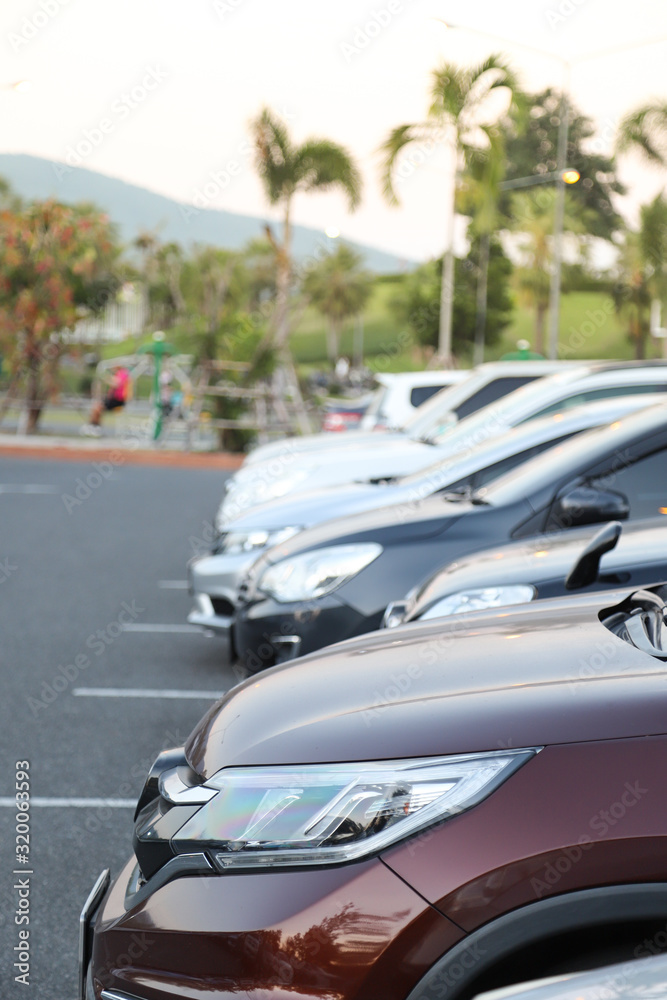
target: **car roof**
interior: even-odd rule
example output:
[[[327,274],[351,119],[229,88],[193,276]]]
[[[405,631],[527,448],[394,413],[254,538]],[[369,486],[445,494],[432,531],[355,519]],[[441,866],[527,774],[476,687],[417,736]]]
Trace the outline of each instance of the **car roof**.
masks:
[[[468,376],[468,372],[459,370],[425,370],[425,371],[390,373],[376,373],[374,377],[380,385],[387,387],[406,385],[412,387],[423,385],[441,385],[445,387],[463,382]]]
[[[401,479],[404,485],[425,480],[436,473],[451,470],[454,475],[464,475],[467,470],[481,470],[502,459],[551,441],[587,430],[602,426],[637,410],[667,402],[660,394],[632,395],[618,396],[579,405],[522,423],[500,435],[478,445],[469,453],[457,453],[435,462],[430,466]]]

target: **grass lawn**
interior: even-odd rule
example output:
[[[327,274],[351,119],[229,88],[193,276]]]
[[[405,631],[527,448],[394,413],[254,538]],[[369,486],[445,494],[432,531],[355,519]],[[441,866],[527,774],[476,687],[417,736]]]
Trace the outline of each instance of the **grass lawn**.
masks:
[[[610,296],[600,292],[573,292],[562,295],[559,346],[559,357],[567,360],[604,358],[629,359],[634,356],[634,350],[614,309]],[[427,364],[429,354],[415,344],[409,331],[397,318],[393,302],[399,291],[400,279],[377,281],[365,314],[363,328],[364,360],[371,369],[380,372],[419,370]],[[301,374],[327,366],[325,326],[323,318],[310,306],[303,312],[291,337],[292,350]],[[534,343],[534,321],[532,313],[517,305],[511,323],[506,329],[499,342],[486,350],[485,360],[496,360],[504,354],[515,350],[517,341],[522,338]],[[102,345],[102,353],[105,358],[134,353],[141,342],[147,342],[150,338],[146,337],[139,341],[134,338],[118,343]],[[352,358],[355,344],[355,324],[347,323],[342,331],[341,353]],[[186,337],[169,333],[168,338],[182,353],[188,353],[189,347]],[[649,340],[647,344],[647,357],[661,357],[662,343]],[[471,353],[462,353],[458,358],[461,368],[471,365]]]

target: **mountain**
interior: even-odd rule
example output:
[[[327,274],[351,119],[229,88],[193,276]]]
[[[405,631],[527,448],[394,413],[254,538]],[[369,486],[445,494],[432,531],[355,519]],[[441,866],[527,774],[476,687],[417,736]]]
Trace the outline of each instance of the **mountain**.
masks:
[[[166,242],[174,241],[186,246],[195,243],[210,244],[230,249],[239,249],[252,239],[263,235],[263,218],[208,208],[199,208],[179,202],[146,189],[91,170],[24,154],[0,154],[0,174],[20,196],[28,200],[52,197],[64,202],[92,202],[105,211],[117,225],[122,241],[128,243],[141,231],[155,231],[160,239]],[[363,256],[366,267],[378,273],[393,273],[409,270],[416,265],[414,261],[400,259],[376,248],[354,243],[349,244]],[[296,224],[293,228],[294,257],[301,260],[312,255],[318,246],[327,242],[321,231]]]

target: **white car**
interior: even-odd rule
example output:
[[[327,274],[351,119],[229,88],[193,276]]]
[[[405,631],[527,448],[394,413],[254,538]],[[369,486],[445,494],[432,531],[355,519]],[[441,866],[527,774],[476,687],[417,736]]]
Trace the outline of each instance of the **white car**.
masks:
[[[320,452],[359,446],[363,444],[374,445],[379,439],[404,441],[408,438],[419,440],[429,437],[438,427],[452,425],[506,394],[538,378],[575,366],[573,362],[534,361],[484,363],[473,370],[456,373],[465,376],[462,380],[442,389],[421,405],[400,429],[368,432],[357,430],[354,434],[336,435],[325,433],[280,439],[260,446],[252,450],[245,459],[243,468],[272,459],[278,459],[308,452]]]
[[[394,430],[403,428],[415,411],[442,389],[462,382],[470,375],[468,370],[440,370],[415,372],[377,374],[375,378],[379,384],[372,401],[361,420],[358,429],[364,431]]]
[[[567,369],[528,384],[452,425],[445,419],[433,428],[431,436],[423,440],[385,435],[372,436],[370,443],[363,438],[357,447],[349,446],[339,451],[321,449],[316,452],[284,454],[264,462],[242,467],[226,484],[226,492],[218,512],[216,524],[219,531],[227,530],[230,522],[259,504],[308,490],[321,489],[352,482],[384,480],[412,474],[440,459],[470,451],[474,447],[524,422],[569,406],[611,397],[636,393],[643,394],[667,391],[667,362],[621,362],[615,363],[594,363]]]

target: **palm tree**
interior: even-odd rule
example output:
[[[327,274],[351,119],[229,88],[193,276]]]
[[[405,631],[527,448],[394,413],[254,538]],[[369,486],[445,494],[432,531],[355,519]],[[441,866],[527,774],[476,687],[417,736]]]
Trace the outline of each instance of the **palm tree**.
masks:
[[[629,338],[634,343],[636,359],[645,358],[646,337],[650,331],[650,313],[653,301],[664,303],[667,297],[667,199],[659,194],[650,204],[642,206],[640,212],[640,225],[638,231],[628,231],[619,255],[618,266],[618,278],[614,288],[614,301],[617,313],[627,322]]]
[[[454,201],[458,178],[467,162],[485,148],[493,155],[499,126],[484,120],[484,105],[491,93],[499,88],[508,88],[513,99],[517,85],[514,73],[501,57],[495,53],[477,66],[462,68],[447,62],[432,73],[431,102],[425,122],[398,126],[393,129],[382,148],[385,155],[383,185],[385,195],[391,204],[398,203],[392,179],[399,154],[411,143],[424,143],[443,142],[448,146],[453,163],[453,186],[446,241],[441,292],[439,346],[438,353],[443,364],[451,360],[451,347],[454,257],[453,253]]]
[[[291,213],[293,196],[298,192],[325,191],[338,188],[346,195],[351,210],[357,207],[360,201],[362,184],[360,172],[347,150],[338,144],[325,139],[307,139],[300,147],[293,144],[283,121],[266,107],[251,125],[255,146],[257,168],[269,203],[282,208],[282,242],[277,242],[267,226],[267,235],[274,247],[277,265],[276,286],[276,306],[273,325],[274,344],[281,352],[286,348],[289,334],[289,295],[292,279],[291,240]]]
[[[524,300],[535,309],[535,352],[544,353],[544,325],[550,297],[550,275],[554,221],[554,209],[557,193],[552,187],[539,190],[528,190],[515,194],[512,200],[513,229],[524,236],[522,248],[529,258],[524,266],[516,269],[516,276],[519,293]],[[565,207],[564,229],[572,233],[584,233],[588,231],[585,219],[585,211],[569,197]]]
[[[488,275],[492,234],[498,227],[500,216],[500,201],[501,185],[505,172],[505,129],[491,133],[489,149],[471,158],[468,170],[462,179],[457,192],[457,208],[471,219],[470,235],[479,237],[480,241],[476,296],[476,308],[473,364],[478,365],[484,361],[488,288]]]
[[[325,318],[327,322],[327,354],[331,363],[335,364],[339,351],[340,334],[344,321],[361,313],[372,291],[372,280],[371,275],[361,269],[362,257],[342,242],[335,251],[324,258],[314,267],[309,270],[303,281],[302,288],[308,299]]]
[[[651,165],[667,167],[667,102],[661,101],[642,106],[627,114],[620,123],[616,146],[618,152],[622,153],[635,150]]]

